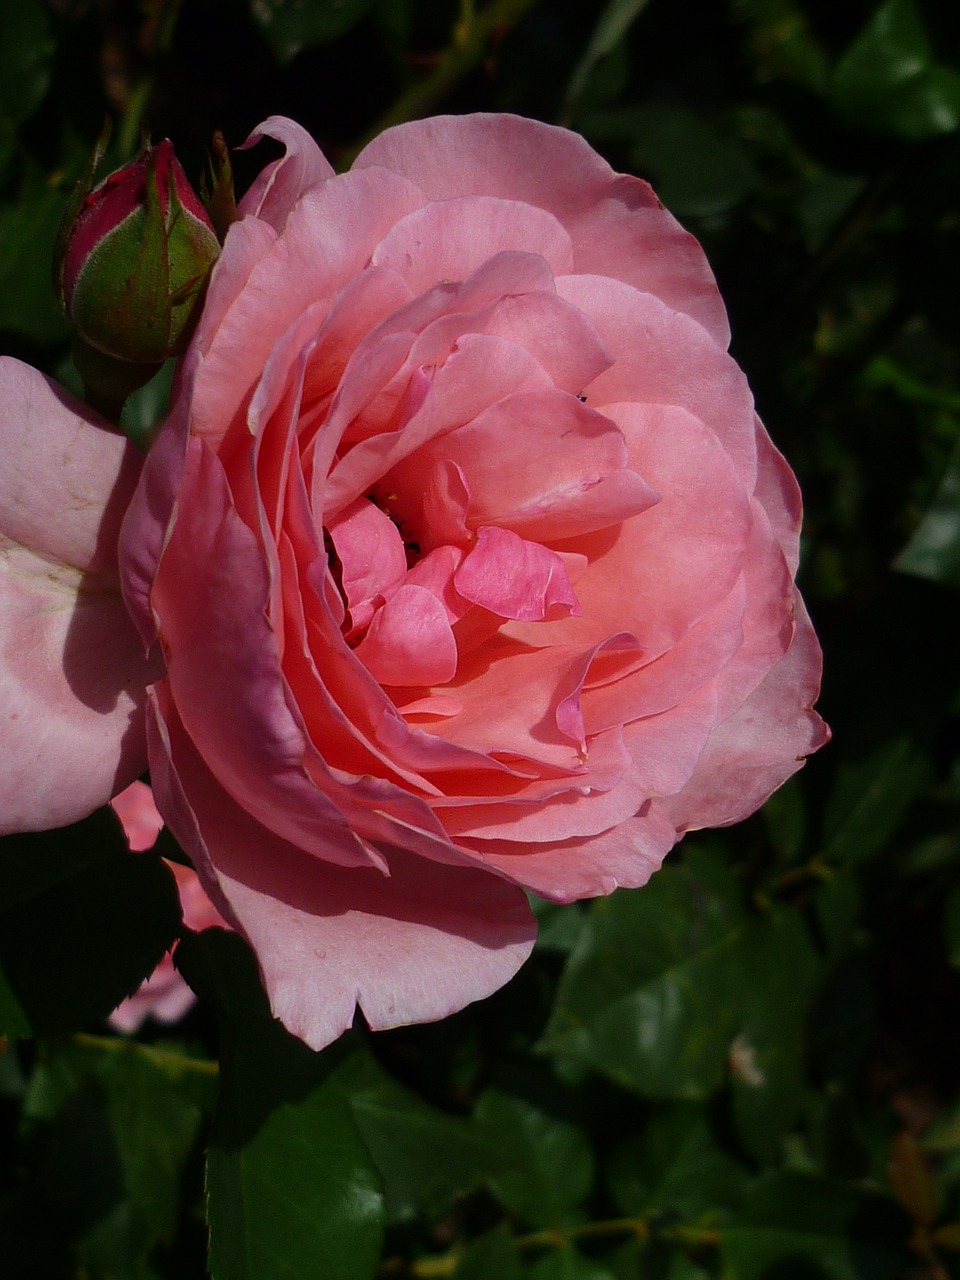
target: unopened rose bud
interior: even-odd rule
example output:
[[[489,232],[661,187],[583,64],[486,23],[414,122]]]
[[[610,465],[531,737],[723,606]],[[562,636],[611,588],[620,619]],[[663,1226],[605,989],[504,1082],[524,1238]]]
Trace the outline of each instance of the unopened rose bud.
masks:
[[[220,251],[214,228],[175,156],[169,139],[155,146],[146,146],[139,155],[73,204],[67,215],[58,247],[57,280],[62,307],[75,328],[74,354],[79,370],[95,400],[121,402],[131,390],[145,382],[166,358],[184,350],[211,269]]]

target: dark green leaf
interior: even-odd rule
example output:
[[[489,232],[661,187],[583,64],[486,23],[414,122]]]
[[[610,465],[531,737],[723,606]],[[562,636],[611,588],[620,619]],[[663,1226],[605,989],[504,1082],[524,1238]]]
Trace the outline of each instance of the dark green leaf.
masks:
[[[904,1246],[909,1225],[891,1202],[851,1188],[840,1182],[786,1171],[766,1177],[751,1195],[736,1224],[721,1230],[721,1251],[725,1274],[740,1280],[770,1280],[772,1276],[813,1280],[902,1280],[908,1260]]]
[[[739,953],[742,1012],[730,1053],[733,1118],[741,1141],[749,1153],[762,1163],[771,1159],[798,1116],[804,1088],[805,1022],[819,969],[817,957],[799,911],[783,908],[751,922],[745,929]]]
[[[647,6],[650,0],[609,0],[607,5],[600,16],[585,50],[574,70],[568,85],[565,102],[567,112],[573,108],[583,93],[598,62],[608,55],[620,44],[632,24]]]
[[[681,217],[707,217],[731,209],[744,200],[757,184],[751,161],[730,133],[719,130],[687,108],[673,105],[650,104],[645,106],[592,112],[580,122],[586,134],[599,143],[613,139],[630,143],[631,166],[654,183],[659,197],[672,212]]]
[[[566,1246],[548,1254],[527,1269],[525,1273],[527,1280],[613,1280],[612,1273],[571,1246]]]
[[[960,125],[960,72],[933,61],[933,53],[915,0],[888,0],[880,5],[835,69],[832,96],[839,111],[855,125],[909,139],[923,139],[951,132]]]
[[[619,1210],[628,1215],[668,1214],[693,1223],[704,1214],[737,1207],[744,1199],[751,1181],[747,1169],[724,1150],[702,1106],[689,1103],[677,1103],[658,1110],[641,1132],[633,1135],[615,1149],[607,1169],[608,1180]]]
[[[458,1259],[452,1280],[520,1280],[521,1268],[512,1235],[506,1226],[502,1226],[470,1242],[463,1250]]]
[[[0,7],[0,134],[26,119],[39,106],[49,86],[54,49],[50,28],[49,10],[44,0],[5,0]]]
[[[383,1180],[387,1210],[393,1220],[412,1218],[417,1212],[445,1207],[451,1196],[472,1189],[488,1177],[502,1171],[510,1162],[509,1153],[504,1150],[499,1135],[489,1136],[471,1121],[442,1113],[390,1078],[368,1053],[358,1052],[345,1062],[337,1077],[349,1095],[357,1126]]]
[[[192,985],[218,1007],[221,1019],[221,1097],[208,1156],[207,1181],[211,1276],[217,1280],[313,1280],[318,1276],[336,1276],[338,1280],[365,1280],[372,1276],[380,1249],[384,1208],[378,1177],[356,1127],[348,1096],[334,1074],[346,1051],[341,1044],[319,1055],[291,1036],[271,1017],[251,953],[238,937],[217,929],[185,939],[177,958]]]
[[[885,741],[861,760],[844,761],[838,771],[836,784],[828,802],[824,819],[824,844],[821,857],[829,864],[856,864],[883,850],[896,831],[910,804],[931,778],[930,763],[916,742],[903,735]]]
[[[491,1088],[479,1099],[475,1117],[487,1130],[490,1141],[499,1143],[514,1168],[491,1179],[491,1187],[506,1208],[518,1218],[534,1226],[562,1225],[583,1217],[578,1212],[590,1190],[593,1178],[593,1154],[586,1136],[575,1124],[552,1115],[524,1099]]]
[[[34,173],[24,184],[16,203],[0,207],[0,328],[37,341],[45,342],[63,339],[68,333],[67,323],[61,313],[52,282],[52,255],[65,199],[56,186],[39,173]]]
[[[581,940],[573,952],[562,979],[555,1011],[544,1038],[545,1049],[582,1060],[625,1086],[653,1097],[702,1097],[721,1081],[731,1041],[738,1030],[740,994],[735,964],[740,937],[740,919],[735,887],[720,863],[687,850],[687,866],[665,866],[640,893],[618,893],[594,903]]]
[[[907,545],[894,561],[894,567],[902,572],[960,589],[960,443],[959,441],[932,502]]]
[[[155,1064],[163,1055],[138,1044],[108,1041],[101,1046],[91,1043],[69,1045],[56,1054],[34,1074],[24,1109],[47,1189],[60,1218],[73,1228],[78,1256],[98,1272],[135,1277],[143,1276],[146,1257],[158,1241],[171,1242],[177,1231],[182,1193],[181,1177],[201,1124],[201,1110],[188,1091],[175,1086],[168,1071]]]
[[[180,923],[180,904],[173,876],[156,856],[129,853],[117,819],[108,809],[71,828],[8,838],[0,843],[0,1033],[16,1036],[72,1031],[109,1014],[153,969],[175,937]]]
[[[950,962],[955,968],[960,968],[960,887],[954,887],[950,893],[944,905],[943,923],[944,937]]]
[[[303,50],[336,40],[352,27],[370,7],[374,0],[309,0],[308,4],[300,0],[251,0],[251,13],[279,63],[286,64]]]

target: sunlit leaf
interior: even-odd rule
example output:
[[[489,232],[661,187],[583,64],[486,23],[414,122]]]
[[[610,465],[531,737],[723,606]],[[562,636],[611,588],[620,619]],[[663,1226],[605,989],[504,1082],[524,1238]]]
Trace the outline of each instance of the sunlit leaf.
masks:
[[[485,1133],[481,1127],[462,1117],[444,1114],[392,1079],[368,1053],[357,1052],[341,1068],[337,1077],[349,1096],[358,1129],[383,1180],[387,1209],[392,1219],[410,1219],[418,1212],[445,1205],[453,1195],[466,1192],[510,1165],[510,1157],[497,1136]]]
[[[665,866],[641,893],[619,893],[595,903],[582,936],[567,965],[543,1044],[547,1050],[582,1061],[627,1087],[652,1097],[699,1098],[718,1085],[725,1069],[729,1047],[737,1031],[742,999],[738,976],[737,951],[743,932],[733,884],[724,878],[720,864],[701,857],[694,873],[688,852],[688,866]]]

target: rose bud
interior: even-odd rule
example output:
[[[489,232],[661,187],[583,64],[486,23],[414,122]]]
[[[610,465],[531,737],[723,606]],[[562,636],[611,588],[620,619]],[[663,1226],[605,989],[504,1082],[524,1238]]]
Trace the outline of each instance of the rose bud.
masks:
[[[64,312],[75,327],[74,357],[93,403],[109,412],[121,406],[128,393],[148,380],[166,358],[184,351],[211,268],[219,255],[219,244],[211,222],[174,154],[172,143],[167,139],[156,146],[145,146],[136,158],[72,203],[61,231],[57,257],[57,283]]]

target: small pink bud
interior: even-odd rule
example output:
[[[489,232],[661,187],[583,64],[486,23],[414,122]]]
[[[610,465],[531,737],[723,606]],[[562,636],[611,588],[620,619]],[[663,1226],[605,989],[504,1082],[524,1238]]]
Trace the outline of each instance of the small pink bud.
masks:
[[[83,198],[72,220],[62,231],[58,271],[61,302],[82,341],[97,352],[117,360],[154,365],[184,349],[209,274],[220,250],[214,229],[175,156],[170,140],[145,147],[133,161],[114,173]]]

